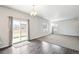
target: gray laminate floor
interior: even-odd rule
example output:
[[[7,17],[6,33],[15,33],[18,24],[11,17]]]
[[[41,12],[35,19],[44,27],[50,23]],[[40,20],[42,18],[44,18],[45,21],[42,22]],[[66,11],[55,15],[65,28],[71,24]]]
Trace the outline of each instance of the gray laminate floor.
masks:
[[[60,35],[52,34],[54,35],[50,35],[37,39],[39,40],[49,42],[49,43],[58,45],[64,47],[72,49],[79,51],[79,36],[72,36],[64,35]]]
[[[0,49],[0,54],[78,54],[79,52],[79,51],[74,50],[67,48],[66,48],[56,45],[43,41],[38,40],[34,39],[36,40],[33,40],[29,42],[27,42],[27,41],[16,44],[15,44],[11,47],[1,50]]]

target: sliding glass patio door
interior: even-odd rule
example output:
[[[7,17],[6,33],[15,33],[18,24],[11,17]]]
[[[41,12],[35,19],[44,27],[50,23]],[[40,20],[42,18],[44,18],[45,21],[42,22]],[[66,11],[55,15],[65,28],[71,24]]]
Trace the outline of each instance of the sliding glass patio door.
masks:
[[[17,43],[23,41],[28,40],[28,21],[22,20],[17,20],[13,19],[13,43]]]
[[[21,41],[27,40],[28,38],[28,22],[26,21],[20,21],[20,37]]]

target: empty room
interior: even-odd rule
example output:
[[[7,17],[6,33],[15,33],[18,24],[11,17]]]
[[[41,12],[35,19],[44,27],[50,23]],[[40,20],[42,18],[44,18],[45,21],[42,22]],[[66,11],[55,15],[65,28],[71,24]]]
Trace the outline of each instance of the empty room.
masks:
[[[79,54],[79,5],[0,5],[0,54]]]

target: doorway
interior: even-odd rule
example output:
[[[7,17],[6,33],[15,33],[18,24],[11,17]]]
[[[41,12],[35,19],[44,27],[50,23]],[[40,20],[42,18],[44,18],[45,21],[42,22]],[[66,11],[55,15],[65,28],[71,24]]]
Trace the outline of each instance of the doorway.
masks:
[[[13,45],[15,43],[17,43],[28,40],[29,39],[28,36],[28,21],[26,20],[14,19],[13,19],[12,23],[13,21],[12,26],[12,41]]]

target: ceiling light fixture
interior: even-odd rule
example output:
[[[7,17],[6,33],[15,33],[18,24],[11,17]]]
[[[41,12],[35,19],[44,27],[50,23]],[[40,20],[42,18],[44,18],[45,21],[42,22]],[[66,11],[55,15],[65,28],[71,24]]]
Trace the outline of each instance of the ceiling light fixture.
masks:
[[[35,2],[36,4],[36,0],[33,0],[32,10],[30,14],[32,16],[36,16],[37,14],[36,7]]]
[[[30,14],[32,16],[36,16],[37,15],[36,6],[34,5],[32,5],[32,10]]]

